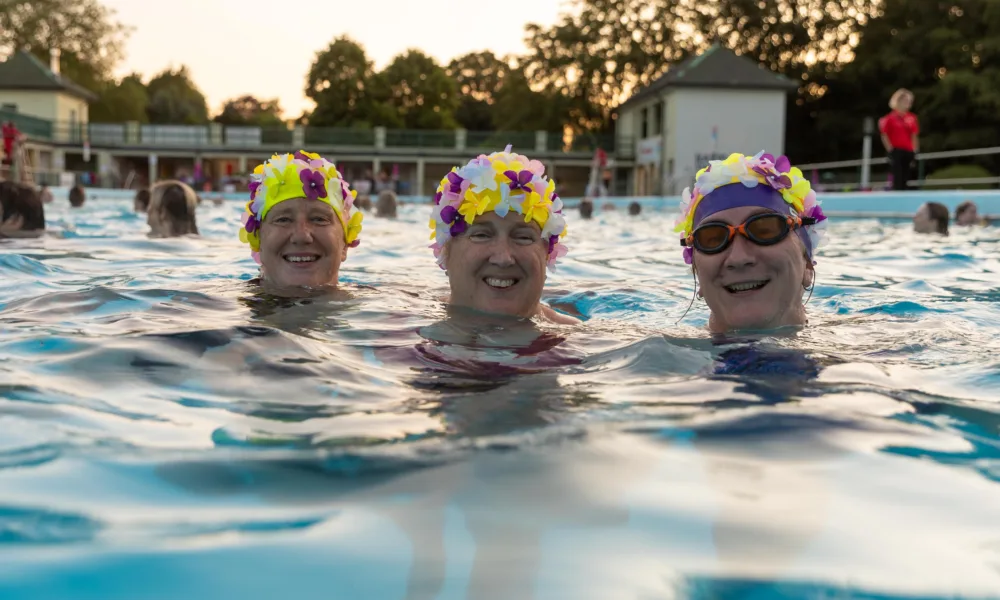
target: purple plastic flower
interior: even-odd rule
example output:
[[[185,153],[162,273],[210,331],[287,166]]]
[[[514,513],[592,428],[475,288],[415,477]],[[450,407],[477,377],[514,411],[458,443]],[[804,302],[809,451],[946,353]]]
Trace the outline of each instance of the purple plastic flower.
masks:
[[[779,174],[773,170],[765,169],[759,166],[753,167],[753,171],[765,177],[768,183],[773,189],[778,190],[789,188],[792,184],[790,177],[787,175]]]
[[[448,205],[442,209],[440,215],[443,222],[447,224],[451,224],[459,215],[458,210],[454,206]]]
[[[450,228],[450,233],[452,237],[457,236],[466,231],[467,227],[467,224],[464,219],[459,219],[452,224]]]
[[[774,162],[776,170],[781,173],[788,173],[791,169],[791,165],[789,160],[786,155],[782,155]]]
[[[810,217],[815,218],[817,223],[821,222],[827,219],[827,216],[823,212],[821,206],[815,205],[807,211],[801,216]]]
[[[316,200],[327,196],[326,183],[325,178],[321,172],[304,169],[298,173],[303,186],[303,190],[305,197],[312,200]]]
[[[439,191],[434,196],[434,201],[435,205],[441,204],[440,203],[443,196],[443,192]]]
[[[693,248],[689,247],[685,247],[682,254],[685,263],[689,265],[693,263]]]
[[[251,215],[250,214],[244,227],[248,234],[252,234],[259,229],[260,223],[255,216]]]
[[[308,163],[311,159],[300,151],[296,151],[293,156],[294,159],[303,161]]]
[[[510,190],[513,191],[518,189],[527,190],[527,184],[530,183],[533,177],[533,172],[526,170],[521,170],[519,173],[512,170],[508,170],[503,173],[510,181]]]
[[[462,177],[455,172],[448,172],[447,178],[451,185],[451,191],[454,193],[459,193],[462,191],[461,186],[464,181]]]
[[[258,189],[261,185],[261,181],[251,181],[248,186],[249,191],[251,200],[254,200]]]
[[[559,235],[552,235],[549,239],[548,250],[548,254],[551,254],[559,240]]]

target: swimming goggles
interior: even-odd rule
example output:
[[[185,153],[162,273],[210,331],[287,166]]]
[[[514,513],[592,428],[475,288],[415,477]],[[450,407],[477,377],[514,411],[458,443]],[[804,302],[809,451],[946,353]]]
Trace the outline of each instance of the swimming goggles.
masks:
[[[681,246],[693,248],[704,254],[716,254],[725,251],[739,233],[756,245],[765,246],[774,245],[785,239],[793,229],[817,223],[815,218],[809,217],[787,216],[774,213],[763,213],[749,217],[744,223],[735,226],[724,222],[706,222],[695,228],[689,236],[680,240]]]

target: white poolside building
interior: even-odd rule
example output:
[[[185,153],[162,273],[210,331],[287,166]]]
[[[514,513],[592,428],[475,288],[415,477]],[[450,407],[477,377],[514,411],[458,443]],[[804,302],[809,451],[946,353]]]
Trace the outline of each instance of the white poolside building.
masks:
[[[789,93],[798,88],[795,82],[725,48],[714,46],[705,52],[670,68],[665,74],[635,94],[617,109],[616,131],[618,152],[622,155],[625,143],[634,145],[634,160],[628,188],[631,193],[639,196],[676,194],[691,183],[695,174],[708,160],[724,158],[733,152],[754,153],[765,150],[777,156],[784,151],[786,105]]]

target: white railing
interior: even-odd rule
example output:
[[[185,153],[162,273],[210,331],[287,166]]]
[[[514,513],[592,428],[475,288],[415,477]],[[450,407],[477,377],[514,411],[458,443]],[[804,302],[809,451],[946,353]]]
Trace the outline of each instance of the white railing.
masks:
[[[939,179],[929,180],[923,177],[924,164],[928,161],[978,156],[988,156],[1000,154],[1000,146],[949,151],[927,152],[919,153],[915,157],[919,165],[918,169],[920,174],[917,179],[911,180],[907,183],[913,187],[941,187],[965,185],[1000,185],[1000,177],[995,176],[974,178]],[[808,172],[852,168],[861,169],[862,175],[859,181],[825,183],[821,181],[817,182],[815,187],[821,191],[825,189],[864,188],[864,172],[870,172],[871,166],[888,164],[888,158],[881,157],[803,164],[798,166],[808,176]],[[872,188],[888,187],[887,181],[869,183]]]

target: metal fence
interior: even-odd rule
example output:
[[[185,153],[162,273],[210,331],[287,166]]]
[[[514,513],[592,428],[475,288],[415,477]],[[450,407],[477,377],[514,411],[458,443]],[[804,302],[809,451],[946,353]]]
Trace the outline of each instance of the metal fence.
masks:
[[[23,133],[34,140],[77,145],[88,141],[92,147],[152,149],[159,148],[264,151],[298,145],[314,148],[353,149],[392,149],[405,150],[430,149],[464,151],[468,149],[483,151],[500,150],[508,144],[525,153],[535,152],[591,154],[599,147],[610,153],[614,152],[616,140],[613,135],[582,134],[571,136],[555,133],[528,131],[486,131],[337,128],[304,126],[290,127],[284,126],[270,127],[226,126],[216,123],[201,125],[175,125],[127,123],[95,123],[83,124],[47,120],[8,111],[0,111],[0,121],[12,120]]]
[[[820,191],[856,191],[868,187],[874,189],[889,187],[888,179],[882,179],[889,166],[888,157],[835,161],[798,165],[807,177],[812,176],[815,188]],[[960,188],[964,186],[975,186],[1000,187],[1000,177],[996,176],[961,178],[927,178],[929,167],[932,163],[944,161],[953,163],[958,159],[1000,155],[1000,146],[993,147],[933,152],[923,152],[916,155],[917,169],[917,178],[907,182],[909,186],[917,188]],[[872,174],[869,185],[864,184],[866,170]]]

